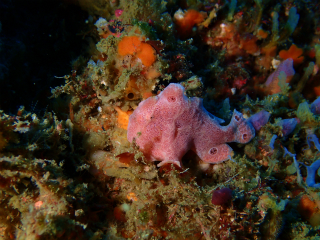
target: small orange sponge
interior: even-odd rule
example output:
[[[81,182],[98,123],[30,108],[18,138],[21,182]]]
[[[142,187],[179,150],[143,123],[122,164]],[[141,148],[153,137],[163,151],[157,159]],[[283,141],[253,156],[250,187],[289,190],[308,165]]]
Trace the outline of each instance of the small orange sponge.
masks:
[[[189,9],[184,15],[183,18],[176,20],[177,30],[178,33],[181,38],[184,39],[190,37],[192,34],[192,29],[195,25],[200,23],[204,21],[204,16],[199,12],[193,9]]]
[[[124,37],[119,43],[118,48],[118,53],[122,56],[128,55],[129,54],[131,55],[135,53],[140,48],[141,42],[139,38],[140,37],[134,36],[126,36],[128,37]]]
[[[132,55],[136,53],[136,55],[146,67],[148,67],[152,65],[156,60],[156,53],[153,47],[149,44],[140,41],[139,37],[135,36],[126,36],[119,42],[118,47],[118,51],[119,55],[123,56],[128,55]]]
[[[139,51],[137,53],[137,57],[141,60],[144,65],[148,67],[152,65],[155,61],[156,59],[155,52],[154,48],[150,45],[146,43],[141,43]]]
[[[303,49],[298,48],[295,44],[292,44],[290,48],[287,50],[281,50],[279,53],[280,58],[284,59],[292,58],[294,62],[295,65],[299,64],[303,62],[304,58],[305,57],[301,56],[303,53]]]
[[[120,109],[119,107],[115,106],[114,107],[118,114],[118,120],[117,118],[118,126],[121,128],[126,130],[128,126],[129,120],[129,118],[132,113],[132,111],[125,112]]]

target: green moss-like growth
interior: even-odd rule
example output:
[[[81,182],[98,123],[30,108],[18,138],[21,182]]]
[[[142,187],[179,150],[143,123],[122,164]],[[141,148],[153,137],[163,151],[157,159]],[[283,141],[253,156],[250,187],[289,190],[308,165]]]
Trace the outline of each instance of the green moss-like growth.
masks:
[[[121,20],[125,23],[128,24],[132,24],[133,20],[138,18],[140,22],[141,21],[148,22],[149,19],[156,21],[160,19],[161,13],[165,12],[166,8],[166,1],[149,0],[143,1],[145,0],[134,0],[129,2],[125,0],[120,0],[119,3],[119,8],[124,10],[124,11],[121,16]]]
[[[297,117],[303,122],[306,123],[315,122],[315,117],[313,113],[311,111],[307,102],[302,102],[304,103],[300,103],[296,112]]]
[[[144,36],[146,36],[150,38],[150,40],[156,40],[156,33],[152,26],[151,26],[146,22],[139,21],[136,19],[135,18],[132,22],[132,25],[137,26],[138,26]]]

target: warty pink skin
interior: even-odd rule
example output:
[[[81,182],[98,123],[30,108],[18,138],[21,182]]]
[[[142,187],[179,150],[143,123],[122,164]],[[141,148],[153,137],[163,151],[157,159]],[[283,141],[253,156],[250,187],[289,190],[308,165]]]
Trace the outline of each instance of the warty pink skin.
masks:
[[[255,132],[250,122],[243,118],[242,114],[235,110],[230,123],[228,126],[221,126],[216,118],[207,112],[202,104],[202,99],[198,98],[187,98],[184,93],[185,89],[179,84],[171,84],[157,96],[151,97],[141,102],[137,108],[129,118],[127,137],[130,142],[134,140],[147,159],[154,161],[161,161],[157,166],[161,166],[167,163],[173,163],[181,167],[181,159],[187,151],[192,150],[205,162],[210,163],[218,163],[229,159],[231,154],[232,150],[226,143],[229,142],[248,143],[254,136]]]

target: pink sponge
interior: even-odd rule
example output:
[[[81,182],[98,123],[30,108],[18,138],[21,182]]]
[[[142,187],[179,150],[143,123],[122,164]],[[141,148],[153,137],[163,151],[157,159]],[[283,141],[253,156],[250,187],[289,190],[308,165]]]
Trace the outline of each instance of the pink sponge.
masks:
[[[202,99],[194,97],[188,99],[184,93],[184,88],[179,84],[171,84],[163,90],[158,96],[149,98],[141,102],[137,108],[130,117],[129,121],[127,137],[130,142],[134,140],[147,159],[154,161],[162,161],[157,166],[161,166],[167,163],[173,163],[181,167],[181,159],[186,152],[191,149],[205,162],[212,163],[218,163],[226,160],[230,157],[232,149],[225,143],[229,142],[248,143],[254,136],[255,132],[253,127],[250,122],[244,119],[241,113],[234,111],[231,122],[228,126],[221,126],[216,118],[207,112],[202,105]]]

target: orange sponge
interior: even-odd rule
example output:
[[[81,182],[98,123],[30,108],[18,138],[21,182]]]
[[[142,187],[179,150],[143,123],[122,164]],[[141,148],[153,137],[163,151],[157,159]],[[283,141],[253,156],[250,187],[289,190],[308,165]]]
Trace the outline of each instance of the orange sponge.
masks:
[[[131,55],[135,53],[140,48],[141,42],[139,38],[140,37],[134,36],[128,36],[126,37],[125,37],[119,42],[118,47],[118,53],[122,56],[124,56],[129,54]]]
[[[320,96],[320,86],[317,86],[313,88],[314,92],[317,96]]]
[[[146,43],[141,43],[139,51],[137,53],[137,57],[141,60],[144,65],[148,67],[152,65],[155,61],[156,59],[155,52],[154,48],[150,45]]]
[[[135,36],[129,36],[125,37],[119,42],[118,47],[118,52],[121,56],[137,54],[135,55],[140,59],[144,66],[148,67],[152,65],[155,62],[156,58],[156,53],[154,49],[150,44],[143,42],[140,41],[139,37]]]
[[[268,32],[267,32],[260,28],[257,33],[257,36],[260,38],[264,39],[268,37]]]
[[[195,10],[191,9],[187,11],[182,22],[181,22],[184,27],[188,28],[192,27],[191,28],[196,24],[200,23],[205,20],[204,19],[203,15],[199,12]]]
[[[117,118],[118,126],[121,128],[126,130],[128,126],[129,120],[129,118],[132,113],[132,111],[125,112],[120,109],[119,107],[115,106],[114,107],[118,114],[118,120]]]
[[[279,53],[280,58],[284,59],[292,58],[294,62],[295,65],[303,62],[304,58],[305,57],[301,56],[303,54],[303,50],[299,48],[294,44],[292,44],[290,48],[287,50],[281,50]]]
[[[177,29],[177,31],[180,37],[184,39],[190,37],[192,34],[192,29],[195,25],[200,23],[204,21],[204,15],[199,12],[193,9],[189,9],[184,15],[182,18],[176,19]]]

